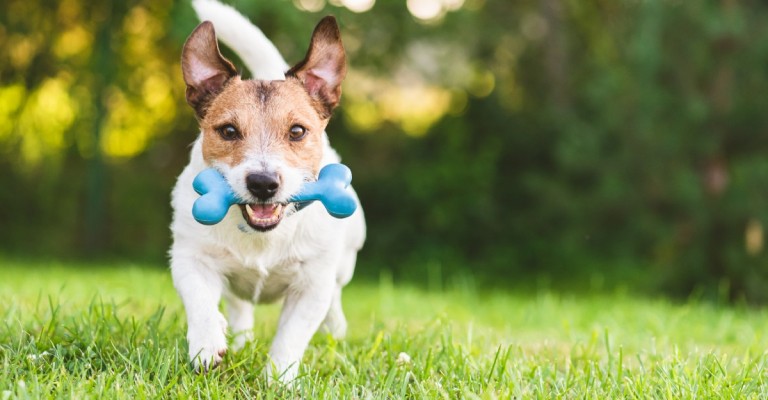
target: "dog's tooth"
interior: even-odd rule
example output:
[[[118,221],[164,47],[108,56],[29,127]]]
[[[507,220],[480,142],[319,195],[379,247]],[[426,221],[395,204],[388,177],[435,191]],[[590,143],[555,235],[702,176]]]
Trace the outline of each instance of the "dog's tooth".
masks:
[[[263,225],[267,225],[274,224],[280,221],[284,205],[283,204],[275,203],[270,216],[264,217],[259,216],[267,209],[268,205],[260,206],[262,205],[257,205],[254,207],[259,207],[260,213],[252,207],[254,205],[245,205],[247,216],[251,223],[256,224]]]

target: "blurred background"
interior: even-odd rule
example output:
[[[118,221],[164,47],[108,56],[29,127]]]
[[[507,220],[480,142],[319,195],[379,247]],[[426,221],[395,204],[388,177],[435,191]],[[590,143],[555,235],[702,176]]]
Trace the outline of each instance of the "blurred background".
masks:
[[[369,221],[369,240],[359,259],[357,276],[376,278],[382,274],[436,286],[456,277],[469,277],[482,285],[532,287],[544,285],[591,290],[618,286],[676,296],[715,295],[755,302],[768,301],[768,261],[764,246],[764,225],[768,217],[768,5],[761,1],[607,0],[377,0],[230,0],[271,38],[291,64],[303,58],[314,25],[326,13],[338,16],[350,66],[342,101],[328,129],[331,140],[351,169]],[[164,266],[170,241],[170,191],[197,134],[196,120],[185,100],[179,62],[181,45],[198,22],[188,1],[3,0],[0,7],[0,253],[5,256],[87,260],[124,259]]]

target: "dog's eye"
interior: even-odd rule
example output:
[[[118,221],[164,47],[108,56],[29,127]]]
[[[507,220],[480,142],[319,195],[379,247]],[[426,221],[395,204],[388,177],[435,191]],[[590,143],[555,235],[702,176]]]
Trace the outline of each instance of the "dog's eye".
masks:
[[[233,126],[229,124],[220,127],[216,129],[222,139],[229,141],[237,140],[241,137],[239,131]]]
[[[302,139],[306,136],[307,132],[306,128],[300,125],[293,125],[290,130],[290,134],[289,137],[291,141],[298,141]]]

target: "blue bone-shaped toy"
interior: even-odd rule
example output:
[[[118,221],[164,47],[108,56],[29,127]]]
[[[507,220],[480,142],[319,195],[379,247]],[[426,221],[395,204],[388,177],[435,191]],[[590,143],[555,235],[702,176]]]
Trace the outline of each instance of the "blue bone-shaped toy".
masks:
[[[352,178],[350,169],[342,164],[329,164],[321,169],[317,181],[305,183],[300,192],[292,197],[289,201],[304,204],[318,200],[323,204],[329,214],[337,218],[346,218],[353,214],[357,207],[356,201],[348,187]],[[216,169],[208,168],[197,175],[193,182],[193,189],[202,196],[194,202],[192,213],[194,217],[200,224],[211,225],[218,223],[223,219],[232,205],[244,203],[233,191],[225,179]]]

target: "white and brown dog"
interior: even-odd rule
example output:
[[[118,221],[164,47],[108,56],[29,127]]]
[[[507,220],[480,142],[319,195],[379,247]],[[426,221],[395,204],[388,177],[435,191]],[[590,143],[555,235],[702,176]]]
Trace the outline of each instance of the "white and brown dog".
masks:
[[[269,376],[280,375],[282,381],[290,381],[296,376],[299,363],[312,336],[323,324],[334,337],[343,337],[346,331],[346,322],[341,305],[341,289],[352,277],[357,253],[365,240],[365,225],[361,207],[348,219],[334,219],[317,202],[299,211],[288,201],[306,181],[314,180],[322,166],[340,161],[324,133],[332,112],[340,100],[341,84],[346,72],[345,55],[335,18],[326,16],[315,28],[305,59],[286,72],[286,63],[271,43],[259,30],[233,9],[211,0],[196,0],[193,4],[203,22],[191,34],[183,48],[182,65],[187,101],[195,111],[202,132],[192,147],[190,163],[181,174],[173,191],[173,244],[170,250],[172,277],[187,314],[189,355],[196,369],[205,371],[219,364],[227,349],[227,326],[233,337],[232,349],[239,349],[251,338],[254,313],[253,304],[285,299],[276,334],[270,349],[270,362],[266,369]],[[231,208],[222,222],[212,226],[201,225],[194,220],[191,212],[193,203],[198,197],[192,186],[193,177],[207,167],[218,168],[238,196],[249,203]],[[214,26],[222,39],[240,55],[253,72],[255,80],[242,80],[231,62],[224,58],[219,51]],[[223,296],[226,306],[226,319],[218,309]]]

